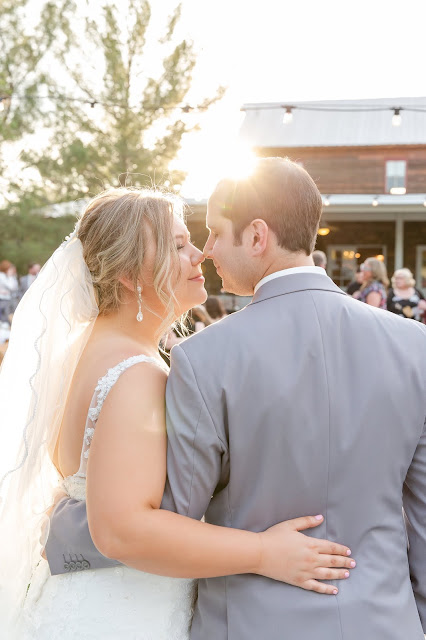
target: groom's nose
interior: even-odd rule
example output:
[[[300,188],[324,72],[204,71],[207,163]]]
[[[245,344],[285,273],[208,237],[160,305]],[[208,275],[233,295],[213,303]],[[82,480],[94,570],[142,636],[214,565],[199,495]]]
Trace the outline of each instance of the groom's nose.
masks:
[[[207,240],[203,249],[203,253],[205,258],[212,258],[212,256],[211,252],[213,247],[213,243],[211,238],[211,234],[210,234]]]

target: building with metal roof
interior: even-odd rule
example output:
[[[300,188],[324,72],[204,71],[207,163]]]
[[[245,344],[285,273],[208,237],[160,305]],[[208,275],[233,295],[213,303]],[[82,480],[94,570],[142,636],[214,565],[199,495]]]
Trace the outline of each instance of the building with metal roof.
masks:
[[[394,98],[359,100],[344,100],[286,103],[254,103],[244,104],[241,109],[246,114],[240,131],[241,137],[255,147],[281,148],[316,147],[418,145],[426,145],[426,97],[421,98]],[[400,124],[396,126],[391,126],[395,115]],[[283,118],[287,115],[288,124],[283,126]]]

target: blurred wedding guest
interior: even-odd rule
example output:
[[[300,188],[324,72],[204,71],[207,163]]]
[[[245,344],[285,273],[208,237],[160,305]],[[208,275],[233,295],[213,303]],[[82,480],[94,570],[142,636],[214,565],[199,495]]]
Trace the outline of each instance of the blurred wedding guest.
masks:
[[[355,274],[355,278],[348,286],[346,292],[347,294],[352,296],[358,291],[359,291],[362,285],[363,281],[363,274],[360,267],[358,267],[356,272]]]
[[[188,331],[187,335],[183,336],[178,334],[175,329],[171,329],[162,342],[165,350],[169,352],[174,345],[178,344],[187,338],[188,336],[201,330],[213,322],[203,305],[199,305],[192,308],[189,313],[185,323]]]
[[[211,322],[215,322],[221,319],[227,315],[225,308],[222,301],[218,297],[214,296],[209,296],[205,303],[205,307],[208,314],[210,318]]]
[[[194,333],[199,331],[213,323],[209,314],[206,309],[204,305],[199,305],[192,308],[190,312],[188,317],[191,324],[190,329]]]
[[[326,255],[323,251],[319,250],[315,250],[312,254],[312,256],[315,266],[321,267],[325,270],[326,270],[327,264],[327,259]]]
[[[22,297],[36,278],[41,268],[40,263],[30,263],[28,266],[28,273],[20,278],[20,293]]]
[[[354,297],[372,306],[383,309],[387,309],[387,288],[389,284],[386,268],[383,262],[374,257],[370,257],[361,265],[361,269],[363,276],[363,282],[359,291],[354,294]]]
[[[15,305],[16,295],[18,291],[18,281],[16,275],[16,268],[9,260],[2,260],[0,263],[0,322],[8,322],[9,315],[13,313],[15,309]]]
[[[389,290],[387,300],[387,309],[392,312],[403,317],[413,319],[419,321],[423,320],[426,308],[426,301],[423,294],[419,290],[415,288],[415,280],[411,271],[407,268],[402,268],[395,271],[391,279],[392,286]]]
[[[16,309],[21,298],[20,288],[18,276],[16,266],[12,264],[10,270],[10,274],[11,302],[10,314],[13,314]]]
[[[7,328],[0,326],[0,345],[4,344],[4,343],[8,342],[10,335],[10,328]]]

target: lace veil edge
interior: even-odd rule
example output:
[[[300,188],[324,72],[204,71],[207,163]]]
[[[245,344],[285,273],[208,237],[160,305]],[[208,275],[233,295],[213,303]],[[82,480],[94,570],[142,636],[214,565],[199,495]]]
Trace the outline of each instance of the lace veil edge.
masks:
[[[40,559],[41,546],[40,535],[46,509],[51,505],[59,476],[50,456],[55,447],[67,397],[78,361],[90,335],[98,313],[91,277],[83,258],[83,249],[75,231],[52,255],[22,299],[14,315],[9,345],[0,370],[1,446],[0,453],[0,614],[3,632],[7,638],[18,638],[17,630],[27,590],[32,574]]]

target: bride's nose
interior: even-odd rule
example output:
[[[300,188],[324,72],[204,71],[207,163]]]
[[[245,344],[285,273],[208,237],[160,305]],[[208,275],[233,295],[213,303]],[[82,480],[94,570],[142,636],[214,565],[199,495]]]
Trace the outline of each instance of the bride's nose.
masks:
[[[202,263],[205,259],[203,252],[198,249],[194,247],[194,251],[191,257],[191,262],[193,266],[197,266],[197,265]]]

